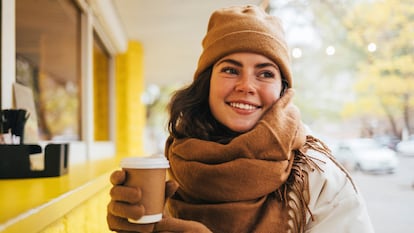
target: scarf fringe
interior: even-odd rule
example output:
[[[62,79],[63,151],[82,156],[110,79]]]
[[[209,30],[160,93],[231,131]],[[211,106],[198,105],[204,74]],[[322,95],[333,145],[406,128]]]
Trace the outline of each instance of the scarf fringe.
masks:
[[[351,182],[355,190],[357,191],[356,187],[347,170],[338,162],[336,160],[332,154],[331,150],[320,140],[310,135],[306,136],[306,144],[300,149],[294,151],[294,161],[292,167],[291,173],[287,181],[277,192],[277,194],[284,204],[287,209],[289,220],[288,219],[289,232],[301,233],[305,231],[306,219],[307,212],[314,222],[314,217],[308,205],[310,200],[309,182],[308,178],[309,174],[303,167],[308,167],[312,172],[316,169],[323,172],[323,170],[315,161],[326,163],[324,161],[308,155],[306,152],[311,149],[326,155],[331,161],[343,171]]]
[[[307,136],[307,141],[305,145],[306,150],[311,149],[312,149],[321,153],[325,154],[336,166],[340,168],[343,173],[344,171],[344,173],[353,186],[354,189],[357,193],[358,191],[355,184],[352,179],[350,174],[343,165],[338,162],[333,155],[331,151],[326,144],[325,144],[320,140],[310,135]],[[315,159],[317,158],[312,158]]]

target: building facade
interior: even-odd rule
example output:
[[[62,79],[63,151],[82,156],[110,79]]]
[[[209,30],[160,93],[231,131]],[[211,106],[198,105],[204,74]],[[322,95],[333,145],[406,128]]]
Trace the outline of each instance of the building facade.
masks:
[[[0,214],[0,232],[109,232],[106,223],[106,206],[109,200],[109,174],[118,167],[120,157],[143,155],[143,132],[145,124],[145,106],[140,99],[144,89],[143,64],[143,46],[137,41],[128,41],[113,6],[109,0],[64,0],[56,1],[9,0],[1,2],[1,76],[0,103],[1,109],[11,109],[24,108],[31,112],[25,128],[25,143],[45,145],[49,143],[69,142],[69,170],[67,174],[57,177],[12,179],[0,179],[0,199],[2,210]]]

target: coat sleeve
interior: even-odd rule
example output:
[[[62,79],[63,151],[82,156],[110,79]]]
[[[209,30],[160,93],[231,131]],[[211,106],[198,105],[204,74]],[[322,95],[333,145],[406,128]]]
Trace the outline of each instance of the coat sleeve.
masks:
[[[365,203],[361,194],[342,170],[324,155],[316,152],[311,154],[318,159],[317,163],[323,171],[315,170],[309,173],[310,202],[309,206],[312,216],[308,216],[306,228],[306,233],[329,233],[333,232],[338,233],[374,233],[374,231]]]

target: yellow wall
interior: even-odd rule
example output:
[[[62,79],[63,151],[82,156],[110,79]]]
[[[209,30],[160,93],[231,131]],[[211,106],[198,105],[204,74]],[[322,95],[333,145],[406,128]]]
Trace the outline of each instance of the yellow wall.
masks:
[[[105,52],[99,47],[95,44],[93,55],[93,71],[94,113],[94,140],[99,141],[106,141],[110,140],[110,130],[109,128],[110,122],[109,118],[110,114],[109,110],[110,103],[109,78],[109,58]]]
[[[90,199],[80,206],[77,207],[67,214],[62,218],[52,224],[40,233],[101,233],[112,232],[107,228],[106,217],[106,206],[109,201],[109,191],[110,187],[105,189],[91,199]]]
[[[142,45],[138,42],[129,42],[128,47],[128,51],[124,54],[117,57],[116,64],[117,68],[116,79],[116,109],[117,117],[116,122],[117,126],[116,139],[117,153],[121,155],[143,155],[143,136],[146,112],[145,107],[141,100],[141,97],[144,90],[143,63],[143,50]]]

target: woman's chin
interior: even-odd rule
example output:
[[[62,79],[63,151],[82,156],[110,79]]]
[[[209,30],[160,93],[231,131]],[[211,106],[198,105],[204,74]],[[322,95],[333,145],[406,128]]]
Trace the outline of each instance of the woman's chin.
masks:
[[[245,124],[234,124],[229,127],[227,128],[229,128],[233,131],[239,133],[243,133],[248,131],[253,128],[254,124],[249,124],[243,123]]]

